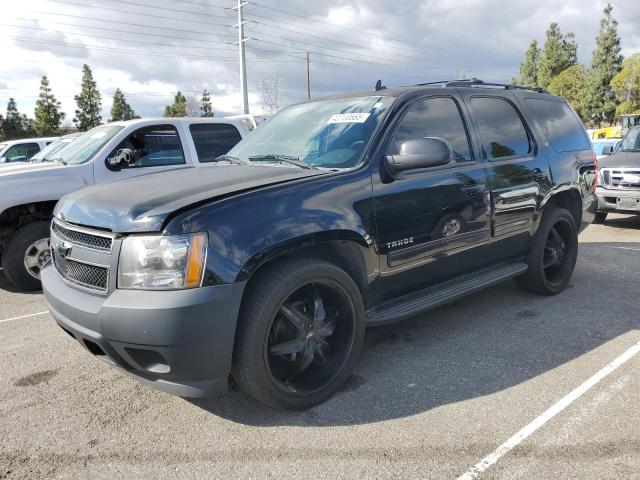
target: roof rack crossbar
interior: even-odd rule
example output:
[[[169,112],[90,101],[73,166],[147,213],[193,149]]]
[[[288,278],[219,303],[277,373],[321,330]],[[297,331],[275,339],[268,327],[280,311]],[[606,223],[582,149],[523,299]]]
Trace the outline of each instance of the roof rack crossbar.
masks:
[[[487,82],[476,78],[466,79],[451,80],[437,81],[417,84],[421,86],[442,84],[443,87],[477,87],[500,88],[507,90],[526,90],[533,91],[537,93],[549,93],[546,89],[536,86],[525,86],[508,84]]]

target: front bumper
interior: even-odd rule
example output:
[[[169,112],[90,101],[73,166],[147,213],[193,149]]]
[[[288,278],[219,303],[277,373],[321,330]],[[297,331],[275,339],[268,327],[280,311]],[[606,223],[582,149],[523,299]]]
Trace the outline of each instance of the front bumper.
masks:
[[[185,397],[209,397],[225,393],[231,365],[237,318],[245,283],[234,284],[175,291],[154,291],[116,290],[106,297],[82,291],[67,284],[49,263],[41,272],[42,285],[47,305],[57,323],[91,353],[145,384],[166,392]]]
[[[605,212],[635,213],[640,214],[640,189],[636,190],[631,190],[609,189],[599,186],[596,191],[598,199],[598,211]]]

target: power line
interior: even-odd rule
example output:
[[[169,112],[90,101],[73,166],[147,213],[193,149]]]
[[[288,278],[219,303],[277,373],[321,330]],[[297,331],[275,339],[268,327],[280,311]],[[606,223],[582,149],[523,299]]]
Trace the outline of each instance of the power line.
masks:
[[[91,35],[82,33],[59,30],[53,30],[40,27],[17,25],[6,23],[0,23],[0,25],[16,28],[24,28],[35,29],[48,32],[59,33],[65,35],[72,35],[85,38],[105,39],[107,40],[120,41],[124,39],[117,39],[110,36]],[[208,46],[182,45],[179,45],[167,43],[151,42],[137,39],[133,40],[137,44],[143,44],[157,46],[166,46],[180,48],[194,48],[212,50],[225,51],[230,52],[229,48],[224,48]],[[228,46],[232,44],[227,41]],[[178,36],[173,38],[179,38]],[[128,38],[123,40],[129,40]]]
[[[125,13],[136,15],[141,15],[145,17],[167,19],[174,21],[178,21],[201,24],[209,26],[226,27],[229,25],[201,21],[192,19],[185,19],[148,13],[117,9],[110,8],[97,5],[91,5],[65,1],[66,0],[49,0],[54,2],[80,7],[93,8],[102,10],[115,12],[120,14]],[[159,9],[156,6],[155,9]],[[226,18],[225,16],[220,18]]]
[[[222,57],[218,58],[214,57],[199,55],[191,55],[175,54],[167,52],[145,52],[119,49],[80,44],[82,45],[52,40],[41,40],[10,35],[7,37],[19,40],[23,42],[64,46],[70,48],[84,49],[91,51],[111,52],[136,55],[167,57],[180,58],[189,58],[201,60],[209,60],[227,62],[236,61],[235,57]],[[295,60],[252,59],[253,62],[267,62],[290,63]]]
[[[372,33],[367,31],[361,30],[351,27],[333,24],[332,23],[316,19],[310,17],[269,6],[263,5],[259,3],[253,1],[249,1],[248,3],[267,10],[270,10],[317,23],[325,25],[336,28],[353,31],[359,33],[363,33],[368,35],[372,35]],[[388,37],[379,36],[381,40],[386,40],[409,45],[414,48],[414,44],[410,42],[398,39]]]
[[[35,10],[31,10],[35,13],[80,19],[84,20],[88,20],[113,24],[139,27],[153,29],[159,29],[165,31],[173,31],[182,33],[206,35],[214,38],[215,34],[194,30],[180,29],[169,27],[164,27],[128,22],[95,18],[84,16],[43,11]],[[229,25],[221,25],[226,28]]]

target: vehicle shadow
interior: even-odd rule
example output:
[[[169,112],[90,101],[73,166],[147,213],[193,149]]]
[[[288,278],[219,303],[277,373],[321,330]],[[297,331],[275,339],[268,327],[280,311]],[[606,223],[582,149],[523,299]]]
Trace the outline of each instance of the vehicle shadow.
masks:
[[[43,292],[40,290],[30,292],[26,292],[13,285],[6,277],[0,268],[0,289],[10,293],[33,294],[39,294]]]
[[[275,426],[286,425],[308,427],[363,424],[410,416],[441,406],[491,394],[525,382],[560,366],[631,330],[640,329],[640,319],[637,315],[637,273],[640,266],[640,255],[630,250],[602,249],[603,243],[582,243],[578,266],[569,289],[555,297],[541,297],[521,292],[512,282],[506,282],[439,309],[398,324],[368,330],[364,353],[355,374],[342,390],[327,402],[305,412],[289,412],[270,409],[248,397],[233,385],[228,395],[214,399],[189,401],[211,413],[235,422],[255,426]],[[640,248],[640,243],[623,243],[625,247]],[[586,378],[577,378],[569,387],[576,386]]]
[[[632,216],[616,217],[610,217],[605,221],[605,225],[609,227],[640,230],[640,215],[630,215]]]

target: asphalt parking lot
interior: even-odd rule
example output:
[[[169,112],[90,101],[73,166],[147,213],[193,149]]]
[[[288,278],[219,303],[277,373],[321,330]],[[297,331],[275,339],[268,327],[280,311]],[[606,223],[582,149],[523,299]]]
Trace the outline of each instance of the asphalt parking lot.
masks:
[[[355,375],[341,392],[324,404],[309,411],[295,413],[275,411],[255,403],[233,387],[226,397],[205,401],[190,401],[147,389],[91,356],[62,331],[45,312],[42,294],[23,294],[12,291],[0,271],[0,478],[297,478],[331,479],[338,478],[456,478],[467,473],[466,478],[640,478],[640,355],[632,354],[640,341],[640,217],[611,216],[606,225],[592,225],[582,234],[578,264],[569,290],[549,299],[526,294],[505,283],[415,319],[367,332],[366,350]],[[533,421],[536,428],[512,440]],[[474,470],[484,459],[490,463]]]

